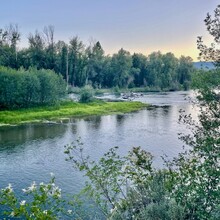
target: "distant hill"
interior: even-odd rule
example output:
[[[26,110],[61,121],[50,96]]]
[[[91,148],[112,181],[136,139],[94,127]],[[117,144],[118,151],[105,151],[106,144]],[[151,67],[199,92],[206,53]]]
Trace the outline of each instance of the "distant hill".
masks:
[[[195,68],[200,69],[204,69],[207,70],[205,69],[210,70],[215,68],[215,67],[212,62],[194,62],[193,64]]]

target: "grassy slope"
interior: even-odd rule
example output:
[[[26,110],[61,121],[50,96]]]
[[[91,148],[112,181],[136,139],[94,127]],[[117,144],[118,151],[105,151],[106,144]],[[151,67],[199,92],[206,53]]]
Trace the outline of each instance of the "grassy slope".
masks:
[[[79,103],[73,102],[63,102],[60,106],[42,107],[37,107],[29,109],[14,110],[8,111],[0,111],[0,124],[17,124],[21,123],[38,121],[49,120],[54,120],[59,118],[70,117],[77,117],[93,115],[101,115],[121,113],[125,113],[129,112],[136,111],[147,106],[148,105],[138,102],[96,102],[88,104]]]

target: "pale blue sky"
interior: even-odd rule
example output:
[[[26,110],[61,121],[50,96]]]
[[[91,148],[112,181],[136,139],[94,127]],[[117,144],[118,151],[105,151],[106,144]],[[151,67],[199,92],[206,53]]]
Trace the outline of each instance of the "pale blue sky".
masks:
[[[214,10],[219,2],[219,0],[9,0],[5,1],[1,1],[0,12],[0,27],[4,27],[10,23],[18,23],[22,36],[22,41],[20,47],[27,46],[27,37],[30,32],[34,33],[35,29],[42,30],[44,26],[50,25],[54,25],[55,29],[55,39],[67,41],[73,36],[77,35],[86,43],[92,38],[100,41],[106,53],[111,54],[118,51],[122,47],[131,52],[140,52],[146,55],[154,51],[160,50],[164,53],[169,51],[174,53],[177,57],[181,54],[185,55],[189,55],[196,59],[198,52],[196,49],[196,38],[199,34],[207,37],[205,26],[203,21],[207,12],[213,13]]]

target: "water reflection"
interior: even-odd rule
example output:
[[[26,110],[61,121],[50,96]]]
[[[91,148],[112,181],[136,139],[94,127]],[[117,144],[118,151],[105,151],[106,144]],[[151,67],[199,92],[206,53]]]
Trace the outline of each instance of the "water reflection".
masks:
[[[126,116],[124,115],[116,115],[116,118],[117,126],[122,126],[126,119]]]
[[[60,136],[65,133],[65,126],[63,126],[59,124],[46,124],[47,129],[43,129],[46,127],[45,126],[44,124],[37,124],[35,125],[31,124],[29,125],[14,126],[8,127],[0,127],[0,141],[1,145],[0,150],[1,150],[3,146],[10,145],[20,145],[28,141],[35,139],[51,139],[55,137]]]

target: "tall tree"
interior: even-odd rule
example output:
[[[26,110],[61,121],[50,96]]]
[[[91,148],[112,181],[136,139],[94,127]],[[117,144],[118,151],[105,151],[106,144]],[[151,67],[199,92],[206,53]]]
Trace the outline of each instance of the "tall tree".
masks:
[[[85,64],[86,64],[84,52],[85,51],[85,47],[82,41],[76,36],[77,37],[72,37],[69,43],[69,81],[72,86],[82,86],[85,80]]]
[[[63,78],[67,80],[66,71],[67,71],[67,67],[68,51],[68,45],[63,41],[58,41],[55,45],[56,50],[55,48],[57,54],[56,59],[55,71],[61,74],[62,74]]]
[[[148,73],[146,77],[147,85],[150,86],[157,86],[161,87],[161,75],[163,67],[162,55],[160,51],[156,52],[151,53],[148,57],[147,70]]]
[[[88,81],[92,82],[95,87],[101,87],[103,81],[103,77],[102,73],[103,73],[104,55],[104,51],[99,41],[94,44],[94,45],[87,48],[88,59],[87,66],[87,75]]]
[[[11,24],[4,29],[0,29],[0,64],[2,64],[2,65],[14,68],[18,68],[18,62],[17,45],[20,40],[20,35],[21,35],[18,28],[18,25],[14,24]]]
[[[135,86],[141,86],[145,85],[146,82],[145,81],[146,71],[147,57],[142,54],[140,54],[134,53],[132,57],[132,61],[133,67],[136,71],[133,71],[134,75],[134,82]]]
[[[43,36],[43,34],[36,30],[35,34],[29,34],[28,38],[29,44],[29,49],[28,53],[31,61],[31,65],[36,67],[38,69],[45,68],[47,67],[46,62],[45,56],[46,58],[45,51],[45,40]]]
[[[46,58],[47,68],[50,69],[55,69],[55,49],[54,32],[54,26],[50,25],[44,27],[43,32],[45,40],[45,46]]]
[[[113,82],[113,86],[125,87],[129,86],[128,85],[133,79],[130,73],[131,73],[132,62],[132,58],[129,52],[121,48],[118,52],[118,53],[113,55],[112,58],[111,65],[111,69]]]
[[[194,66],[193,68],[192,58],[188,56],[189,57],[181,56],[179,60],[179,65],[177,71],[177,75],[179,83],[182,84],[187,81],[187,82],[191,81],[191,77],[193,72],[194,72]]]
[[[173,53],[167,53],[162,56],[163,66],[161,76],[161,88],[170,88],[174,85],[173,84],[177,83],[177,72],[178,60],[174,55]]]

